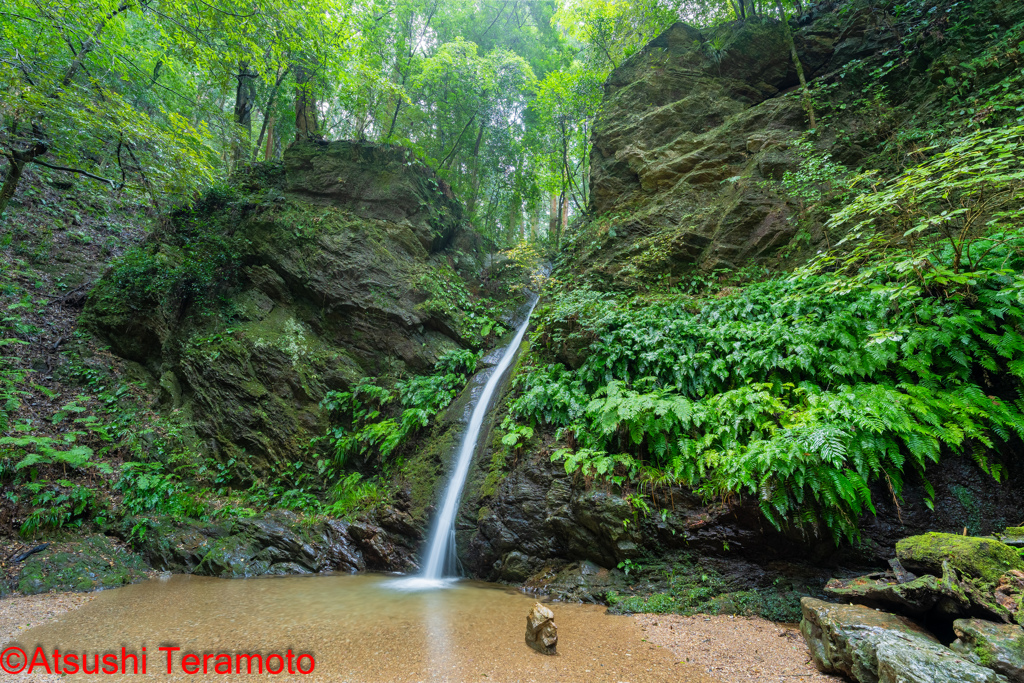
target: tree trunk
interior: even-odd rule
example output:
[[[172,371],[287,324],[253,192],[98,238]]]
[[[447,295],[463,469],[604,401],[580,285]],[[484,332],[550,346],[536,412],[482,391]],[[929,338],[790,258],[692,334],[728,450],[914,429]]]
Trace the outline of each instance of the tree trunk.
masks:
[[[273,158],[274,146],[274,118],[269,116],[269,123],[265,124],[267,128],[267,137],[265,153],[265,161],[269,161]]]
[[[24,166],[26,162],[17,160],[12,156],[8,156],[9,166],[2,188],[0,188],[0,216],[2,216],[7,205],[14,194],[21,177]]]
[[[291,70],[291,65],[282,71],[278,68],[278,74],[273,87],[267,101],[264,118],[259,137],[256,144],[253,149],[252,158],[255,161],[263,144],[264,135],[268,132],[268,125],[270,128],[270,135],[272,140],[273,132],[272,130],[274,118],[271,113],[280,86],[284,79]],[[268,144],[267,149],[272,149],[272,145]],[[268,156],[266,160],[269,160],[269,151]]]
[[[801,98],[803,106],[808,115],[810,128],[815,130],[816,126],[816,119],[813,102],[811,100],[803,67],[796,48],[793,33],[788,21],[788,17],[780,0],[776,0],[776,4],[783,26],[784,31],[791,53],[791,58],[796,69],[801,88]]]
[[[481,121],[480,127],[473,152],[472,178],[471,187],[471,193],[467,212],[470,217],[474,215],[479,189],[479,153],[485,128],[485,121]]]
[[[508,234],[518,241],[521,237],[519,234],[519,207],[517,206],[515,201],[511,201],[509,207],[509,227]]]
[[[313,73],[304,65],[295,65],[296,83],[295,105],[296,119],[296,140],[300,141],[306,139],[314,140],[320,138],[317,120],[318,105],[312,89]]]
[[[72,80],[82,66],[85,58],[97,45],[100,37],[108,22],[118,15],[130,9],[132,6],[130,2],[125,2],[106,15],[99,23],[74,57],[71,64],[65,72],[61,85],[65,88],[69,86]]]
[[[566,204],[565,199],[565,191],[564,178],[563,183],[562,191],[556,200],[557,209],[555,221],[556,228],[555,235],[555,245],[557,249],[560,245],[560,241],[562,234],[562,229],[564,218],[564,209]]]
[[[553,191],[550,197],[549,224],[549,237],[555,236],[557,231],[557,219],[558,221],[557,212],[558,210],[557,199]]]
[[[25,165],[48,152],[48,146],[37,139],[29,150],[21,151],[13,150],[5,154],[9,163],[9,168],[2,187],[0,187],[0,215],[2,215],[10,200],[13,196],[19,183]],[[38,136],[42,133],[33,125],[33,134]]]
[[[236,76],[237,82],[234,109],[234,121],[239,130],[240,139],[236,139],[234,143],[234,162],[236,166],[246,155],[243,150],[243,145],[247,148],[251,140],[251,115],[255,98],[255,82],[256,74],[251,72],[246,61],[240,61],[239,66],[239,72]]]

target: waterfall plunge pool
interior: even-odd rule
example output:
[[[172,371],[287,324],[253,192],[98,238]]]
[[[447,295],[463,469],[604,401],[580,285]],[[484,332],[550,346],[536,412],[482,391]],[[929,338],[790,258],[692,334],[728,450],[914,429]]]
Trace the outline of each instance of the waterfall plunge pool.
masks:
[[[158,647],[181,647],[178,653],[312,653],[316,667],[310,675],[245,675],[242,680],[334,681],[356,683],[456,682],[603,681],[707,683],[714,679],[674,659],[671,653],[642,641],[642,633],[634,617],[607,615],[603,606],[551,603],[559,633],[558,656],[546,656],[531,650],[524,642],[526,616],[536,599],[506,586],[470,581],[446,581],[447,590],[402,590],[397,576],[376,574],[336,575],[247,579],[224,579],[178,575],[102,592],[93,601],[51,623],[23,631],[15,642],[30,654],[39,645],[52,657],[52,650],[93,654],[147,649],[148,675],[71,675],[60,680],[239,680],[234,676],[210,674],[184,675],[176,659],[174,677],[166,674],[166,654]],[[46,680],[23,675],[21,680]]]

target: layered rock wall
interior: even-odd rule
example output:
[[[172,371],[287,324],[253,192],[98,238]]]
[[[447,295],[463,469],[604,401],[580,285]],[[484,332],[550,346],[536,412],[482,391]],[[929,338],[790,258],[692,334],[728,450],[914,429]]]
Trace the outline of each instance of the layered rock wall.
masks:
[[[181,211],[134,257],[113,270],[95,287],[84,320],[108,340],[116,353],[138,364],[139,376],[159,385],[163,409],[178,411],[196,449],[258,477],[302,458],[312,438],[324,434],[327,419],[318,404],[328,390],[344,390],[365,376],[429,372],[441,353],[470,344],[458,312],[444,300],[449,288],[463,287],[480,268],[480,240],[464,228],[461,206],[445,183],[401,149],[353,142],[299,143],[286,150],[284,166],[258,169],[235,179],[233,186],[189,211]],[[178,278],[162,290],[154,287],[169,269]],[[212,277],[202,269],[216,268]]]

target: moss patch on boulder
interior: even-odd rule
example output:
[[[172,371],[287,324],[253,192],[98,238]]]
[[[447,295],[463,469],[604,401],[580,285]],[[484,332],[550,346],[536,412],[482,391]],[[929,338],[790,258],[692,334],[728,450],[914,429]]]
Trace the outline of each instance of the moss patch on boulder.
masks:
[[[995,585],[1004,573],[1010,570],[1024,570],[1024,561],[1015,549],[996,540],[951,534],[933,532],[900,540],[896,545],[897,556],[906,567],[912,569],[922,569],[942,576],[942,563],[947,561],[962,574]]]
[[[25,560],[13,583],[15,589],[27,595],[55,591],[89,591],[120,586],[147,579],[149,569],[142,557],[104,535],[92,535],[80,541],[68,542],[55,542],[47,549]]]

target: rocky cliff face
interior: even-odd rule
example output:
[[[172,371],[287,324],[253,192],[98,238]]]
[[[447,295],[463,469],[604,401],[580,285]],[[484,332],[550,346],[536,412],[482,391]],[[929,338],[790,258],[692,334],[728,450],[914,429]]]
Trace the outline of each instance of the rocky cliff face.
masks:
[[[741,191],[726,180],[746,173],[772,177],[789,161],[781,152],[805,127],[805,115],[797,98],[780,96],[798,82],[781,26],[777,23],[748,23],[731,33],[717,65],[706,56],[706,37],[693,27],[677,23],[613,73],[606,84],[604,106],[594,131],[591,173],[592,213],[629,213],[627,224],[616,231],[625,239],[673,230],[669,258],[674,261],[711,267],[737,264],[769,254],[792,237],[794,231],[788,224],[786,207],[755,186]],[[834,37],[800,41],[809,72],[814,73],[829,61]]]
[[[591,200],[585,224],[588,240],[576,245],[580,265],[597,282],[628,284],[657,275],[777,263],[779,252],[796,234],[800,202],[771,186],[788,171],[797,171],[803,160],[795,142],[810,126],[798,94],[798,80],[781,22],[771,19],[726,25],[703,32],[680,22],[671,27],[614,71],[606,81],[603,107],[594,127],[590,182]],[[964,40],[950,41],[942,34],[958,17],[949,14],[933,28],[914,20],[894,20],[869,2],[821,3],[791,29],[821,123],[812,144],[849,167],[879,168],[903,160],[877,151],[880,143],[895,135],[901,125],[935,116],[945,102],[949,69],[971,53]],[[972,25],[1009,28],[1023,16],[1019,4],[997,0],[971,4]],[[883,105],[872,111],[851,105],[868,95],[863,87],[871,78],[881,78],[886,91]],[[820,227],[811,228],[810,249],[824,239]],[[968,12],[967,8],[953,6],[948,12]],[[868,76],[881,67],[884,75]]]
[[[465,328],[464,313],[450,299],[452,291],[463,291],[480,268],[481,242],[463,228],[461,207],[446,184],[400,149],[353,142],[301,143],[287,150],[283,167],[261,168],[235,179],[231,186],[210,194],[193,210],[180,212],[140,250],[122,260],[97,286],[86,308],[85,320],[108,340],[116,353],[138,364],[138,376],[159,384],[162,408],[180,412],[195,448],[225,461],[230,459],[253,477],[300,459],[311,438],[324,434],[326,419],[318,404],[328,390],[343,390],[364,377],[429,370],[444,351],[484,342]]]

